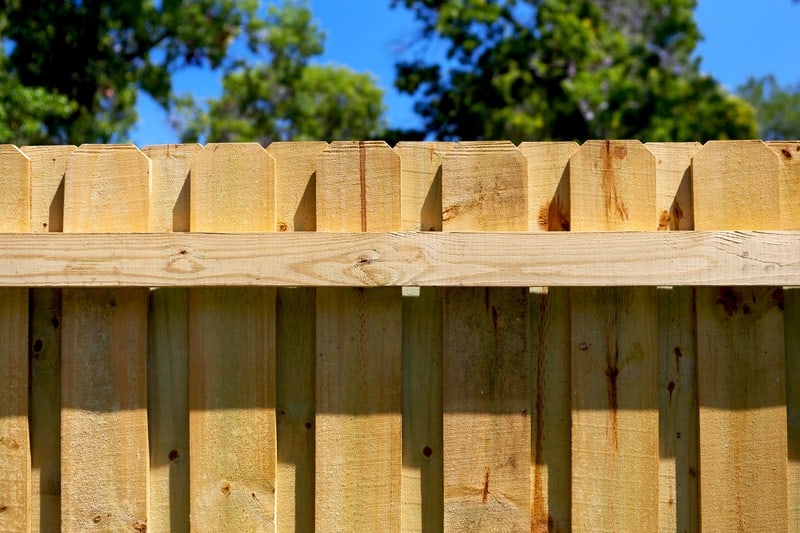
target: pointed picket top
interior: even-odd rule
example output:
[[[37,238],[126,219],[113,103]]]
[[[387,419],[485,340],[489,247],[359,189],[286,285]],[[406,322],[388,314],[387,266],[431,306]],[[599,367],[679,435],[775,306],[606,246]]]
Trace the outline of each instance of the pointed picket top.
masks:
[[[528,227],[528,199],[527,162],[525,156],[510,141],[460,142],[444,156],[442,163],[442,208],[443,230],[448,231],[526,231]]]
[[[781,206],[781,230],[795,230],[800,229],[800,141],[774,141],[766,143],[769,148],[778,155],[783,167],[782,178],[780,184]]]
[[[193,158],[191,167],[190,210],[191,231],[228,232],[257,231],[275,231],[275,160],[259,143],[209,143]]]
[[[658,230],[691,230],[694,226],[691,171],[692,157],[703,145],[696,142],[658,142],[645,144],[646,148],[656,156],[656,179],[658,219]]]
[[[13,145],[0,145],[0,232],[26,232],[30,230],[30,200],[31,178],[31,161],[20,149]]]
[[[338,141],[330,144],[317,158],[317,231],[390,231],[400,228],[400,157],[383,141]],[[361,208],[353,209],[354,205]]]
[[[577,143],[569,141],[565,142],[524,142],[519,145],[519,150],[527,157],[528,167],[529,231],[568,231],[570,227],[570,207],[569,160],[580,149]]]
[[[273,142],[266,149],[276,161],[276,216],[277,232],[295,231],[314,231],[316,227],[316,162],[319,155],[329,144],[323,141],[300,141],[296,142]]]
[[[584,143],[570,161],[571,231],[648,231],[657,229],[656,202],[656,166],[655,157],[641,142],[633,140],[606,141],[592,140]]]
[[[165,144],[147,146],[141,150],[151,159],[152,166],[150,232],[184,232],[189,231],[189,195],[190,187],[189,176],[193,158],[204,148],[198,144]]]
[[[147,232],[149,228],[149,203],[151,163],[147,156],[132,144],[111,145],[83,144],[71,153],[66,166],[64,200],[64,232]]]
[[[693,189],[695,224],[695,230],[756,230],[781,228],[781,207],[774,201],[779,197],[781,166],[779,156],[764,143],[757,140],[741,141],[709,141],[693,156]]]

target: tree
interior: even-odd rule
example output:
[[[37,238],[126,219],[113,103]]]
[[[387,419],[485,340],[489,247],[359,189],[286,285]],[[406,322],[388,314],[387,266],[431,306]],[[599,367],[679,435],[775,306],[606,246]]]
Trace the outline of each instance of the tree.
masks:
[[[1,0],[3,19],[0,30],[10,52],[1,59],[5,74],[0,79],[0,105],[18,116],[0,116],[3,125],[0,129],[4,141],[46,143],[110,142],[123,139],[137,118],[135,110],[137,90],[145,91],[166,108],[172,99],[171,75],[178,69],[188,66],[220,67],[226,59],[230,44],[237,36],[255,33],[263,24],[257,17],[258,0],[62,0]],[[21,136],[14,125],[19,122],[29,124]],[[25,96],[18,98],[18,87],[23,87]],[[39,101],[38,96],[45,96],[49,101]]]
[[[356,73],[342,67],[310,65],[308,60],[322,53],[324,36],[314,23],[305,1],[286,1],[282,7],[270,7],[264,28],[254,39],[257,59],[236,62],[223,77],[223,93],[220,98],[207,101],[207,111],[197,105],[190,96],[184,96],[173,119],[184,141],[226,141],[257,140],[265,145],[275,140],[324,139],[328,140],[379,137],[384,130],[382,92],[369,75]]]
[[[695,0],[393,0],[393,5],[411,9],[420,23],[424,39],[445,43],[447,61],[429,62],[419,58],[397,64],[397,88],[417,97],[416,110],[424,119],[426,132],[444,139],[472,138],[477,139],[506,138],[516,141],[539,139],[638,138],[649,141],[670,141],[754,137],[755,123],[752,109],[742,100],[728,93],[712,78],[699,73],[699,60],[692,56],[700,35],[693,18]]]
[[[766,140],[800,139],[800,84],[793,86],[781,86],[773,75],[760,78],[750,77],[747,82],[740,86],[737,90],[738,94],[750,104],[755,110],[759,137]]]

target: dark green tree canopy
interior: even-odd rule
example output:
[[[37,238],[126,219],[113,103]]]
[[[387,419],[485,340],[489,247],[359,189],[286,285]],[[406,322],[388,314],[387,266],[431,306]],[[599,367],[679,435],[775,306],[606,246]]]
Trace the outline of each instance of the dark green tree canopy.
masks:
[[[416,108],[425,121],[426,131],[442,139],[473,138],[477,139],[508,138],[515,141],[547,139],[638,138],[648,141],[697,140],[752,137],[756,134],[752,109],[744,101],[727,93],[714,79],[699,72],[699,60],[692,56],[700,36],[693,17],[694,0],[393,0],[393,6],[404,6],[414,12],[425,38],[444,43],[448,60],[434,64],[418,59],[398,64],[397,88],[418,98]]]
[[[265,12],[257,0],[0,0],[0,141],[27,144],[104,142],[124,141],[137,118],[136,108],[137,94],[142,90],[166,109],[172,110],[183,138],[203,136],[211,140],[265,140],[291,138],[339,138],[376,136],[382,131],[382,94],[370,77],[339,68],[308,66],[308,59],[322,52],[323,36],[313,23],[305,1],[287,0]],[[209,104],[210,114],[198,110],[187,97],[175,96],[171,78],[180,68],[199,67],[224,70],[223,97]]]
[[[261,23],[256,16],[258,0],[163,0],[158,2],[143,0],[5,0],[0,3],[3,12],[2,38],[12,44],[5,61],[6,80],[51,96],[61,105],[50,113],[38,114],[43,122],[38,132],[29,132],[27,142],[110,142],[124,135],[136,120],[135,106],[137,89],[146,92],[162,105],[168,105],[171,94],[171,75],[178,69],[191,65],[220,66],[226,58],[230,44],[238,35],[255,32]]]
[[[184,141],[258,141],[265,145],[273,141],[318,139],[323,140],[364,139],[379,137],[384,131],[382,92],[369,75],[356,73],[344,67],[311,65],[309,61],[323,52],[324,35],[315,24],[305,2],[286,1],[281,8],[270,7],[264,27],[253,39],[257,60],[235,62],[227,71],[223,79],[223,96],[208,101],[205,108],[197,104],[190,95],[183,96],[173,119]]]
[[[782,86],[772,74],[761,78],[751,77],[748,81],[738,88],[738,93],[755,109],[758,126],[758,136],[765,140],[800,140],[800,83],[793,86]]]

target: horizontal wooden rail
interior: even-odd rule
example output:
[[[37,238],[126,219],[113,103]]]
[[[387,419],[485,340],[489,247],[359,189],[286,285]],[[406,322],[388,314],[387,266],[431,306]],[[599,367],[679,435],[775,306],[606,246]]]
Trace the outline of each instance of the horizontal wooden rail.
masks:
[[[0,287],[100,287],[105,286],[158,287],[223,286],[587,286],[800,285],[800,231],[685,231],[681,232],[616,232],[462,233],[420,232],[342,233],[307,232],[275,233],[71,234],[0,234]]]

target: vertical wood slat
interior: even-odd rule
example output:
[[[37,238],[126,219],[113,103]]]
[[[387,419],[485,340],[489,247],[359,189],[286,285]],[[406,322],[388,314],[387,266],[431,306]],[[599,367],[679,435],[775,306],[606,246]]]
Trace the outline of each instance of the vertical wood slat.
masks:
[[[315,513],[316,528],[321,531],[357,531],[375,529],[398,530],[400,526],[400,508],[402,445],[401,389],[402,327],[401,290],[396,287],[384,288],[321,288],[317,289],[316,318],[317,359],[316,364],[316,490]],[[400,159],[384,142],[334,142],[317,158],[317,231],[391,231],[400,228]],[[363,268],[366,276],[381,276],[380,269],[372,269],[368,262]]]
[[[659,491],[659,530],[695,531],[699,528],[697,475],[698,469],[698,441],[695,348],[696,344],[694,290],[689,287],[662,288],[657,289],[658,306],[659,374],[659,450],[660,458]],[[703,146],[699,143],[646,143],[646,147],[656,158],[656,178],[658,221],[658,230],[692,230],[694,226],[691,180],[691,158]]]
[[[274,529],[276,446],[275,412],[275,288],[194,288],[189,290],[189,355],[190,515],[191,529],[196,531],[247,530],[270,531]],[[190,231],[275,231],[275,208],[274,159],[257,143],[237,144],[209,144],[192,160],[190,195]]]
[[[277,421],[276,530],[281,531],[314,531],[314,460],[315,364],[315,311],[316,289],[282,287],[277,289],[276,304],[276,399]],[[324,142],[274,142],[266,149],[275,160],[276,190],[276,218],[278,231],[314,231],[316,227],[316,158],[328,144]]]
[[[60,531],[60,419],[61,397],[61,289],[35,288],[31,290],[30,306],[31,355],[30,372],[30,423],[32,482],[31,531]],[[20,148],[31,159],[31,232],[61,232],[63,228],[64,188],[64,176],[68,157],[75,150],[76,146],[31,146]]]
[[[787,468],[787,431],[785,373],[785,350],[782,289],[765,287],[698,287],[696,291],[697,307],[697,366],[700,441],[700,525],[703,530],[757,530],[784,531],[788,526]],[[778,156],[760,141],[723,142],[711,140],[695,154],[693,161],[693,181],[695,208],[695,230],[744,229],[781,229],[780,181],[782,170]]]
[[[63,290],[61,452],[62,491],[61,508],[62,529],[70,530],[144,530],[148,520],[148,444],[146,390],[147,289],[114,288],[110,289],[67,289]],[[148,158],[132,145],[83,145],[71,153],[66,165],[64,221],[64,232],[148,232],[150,165]]]
[[[189,530],[189,442],[188,369],[188,290],[181,288],[161,288],[150,290],[148,342],[148,416],[150,444],[150,513],[149,528],[154,531],[169,531],[176,533]],[[203,149],[199,144],[146,146],[143,151],[152,162],[150,217],[150,232],[189,231],[189,175],[192,159]]]
[[[0,530],[14,531],[29,530],[31,523],[31,468],[28,421],[28,289],[0,288]],[[31,163],[28,157],[13,145],[1,145],[0,150],[0,232],[30,232]]]
[[[787,473],[788,487],[789,531],[796,532],[800,531],[800,287],[784,287],[784,306],[786,365],[788,464]],[[781,211],[781,230],[800,230],[800,142],[794,141],[767,142],[768,147],[779,156],[783,166],[782,178],[780,183]]]
[[[529,291],[531,360],[532,368],[531,393],[531,453],[532,483],[531,502],[532,508],[531,531],[569,531],[571,521],[571,486],[570,481],[571,463],[570,396],[570,355],[569,291],[564,288],[539,288]],[[519,149],[528,161],[528,180],[529,230],[534,231],[562,231],[570,229],[569,160],[579,147],[575,142],[521,143]]]
[[[642,288],[583,288],[571,290],[572,485],[572,527],[576,530],[610,531],[656,530],[658,526],[658,477],[657,306],[655,287]],[[639,141],[588,141],[570,160],[571,231],[608,230],[655,230],[657,226],[655,158]]]
[[[530,359],[528,351],[528,288],[448,288],[444,291],[443,314],[443,363],[444,526],[446,530],[468,530],[519,531],[531,528],[530,437]],[[528,229],[527,161],[517,148],[509,142],[479,143],[460,143],[444,156],[442,166],[443,231],[524,231]]]
[[[403,292],[403,374],[402,378],[403,424],[403,455],[401,529],[405,531],[439,531],[443,529],[442,392],[442,289],[431,287],[422,288],[404,287]],[[401,142],[394,148],[401,160],[401,193],[402,229],[410,231],[442,231],[441,189],[441,168],[443,155],[453,148],[454,143]]]

